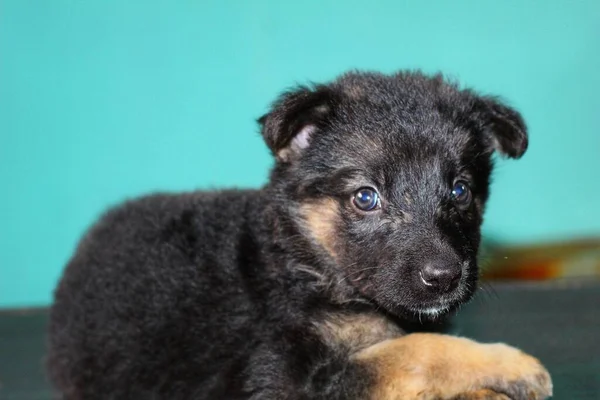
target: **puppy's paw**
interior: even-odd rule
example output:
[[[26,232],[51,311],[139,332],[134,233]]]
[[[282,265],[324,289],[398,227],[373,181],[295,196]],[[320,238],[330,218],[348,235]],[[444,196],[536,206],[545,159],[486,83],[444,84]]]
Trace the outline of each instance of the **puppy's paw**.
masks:
[[[379,343],[358,353],[355,359],[373,370],[377,378],[372,394],[371,399],[400,400],[416,399],[423,400],[475,399],[520,400],[543,400],[552,395],[552,385],[549,373],[538,360],[515,348],[502,344],[481,344],[467,339],[435,334],[412,334],[404,337]]]
[[[491,344],[489,345],[484,345],[488,350],[490,366],[492,369],[487,377],[484,377],[482,385],[496,392],[505,394],[514,400],[540,400],[548,398],[552,395],[552,382],[548,372],[537,359],[513,347],[503,344]]]

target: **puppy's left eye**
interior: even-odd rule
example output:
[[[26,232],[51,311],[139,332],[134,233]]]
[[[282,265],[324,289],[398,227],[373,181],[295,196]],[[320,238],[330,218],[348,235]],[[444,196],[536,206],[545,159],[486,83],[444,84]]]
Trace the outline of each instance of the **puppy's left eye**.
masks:
[[[353,204],[359,209],[363,211],[372,211],[380,206],[379,195],[375,189],[366,187],[360,189],[354,194],[353,199]]]
[[[470,204],[472,200],[472,195],[471,190],[468,184],[464,181],[457,181],[454,185],[452,192],[452,196],[456,204],[461,208],[467,208]]]

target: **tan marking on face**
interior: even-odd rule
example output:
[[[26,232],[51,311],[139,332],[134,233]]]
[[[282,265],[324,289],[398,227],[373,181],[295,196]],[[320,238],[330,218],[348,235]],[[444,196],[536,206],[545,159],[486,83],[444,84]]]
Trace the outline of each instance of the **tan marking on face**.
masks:
[[[405,212],[403,212],[403,222],[407,223],[411,223],[413,221],[413,217],[412,214]]]
[[[407,194],[404,194],[404,198],[405,202],[407,205],[411,205],[412,203],[412,198],[409,193],[405,193]]]
[[[544,399],[552,394],[552,382],[549,374],[539,361],[515,348],[502,344],[482,344],[468,339],[438,334],[428,334],[414,333],[395,339],[383,341],[356,354],[354,360],[374,370],[377,375],[377,382],[371,392],[371,399],[453,399],[470,392],[475,392],[486,389],[509,394],[520,388],[526,387],[531,399]]]
[[[312,236],[320,245],[324,247],[333,258],[337,259],[336,243],[337,231],[337,226],[340,219],[338,203],[335,200],[328,198],[323,199],[306,203],[301,206],[301,213]]]
[[[321,319],[315,322],[315,326],[320,336],[331,346],[336,347],[341,345],[348,349],[353,353],[357,352],[382,341],[403,335],[403,331],[384,316],[373,313],[350,314],[340,313],[328,313]]]

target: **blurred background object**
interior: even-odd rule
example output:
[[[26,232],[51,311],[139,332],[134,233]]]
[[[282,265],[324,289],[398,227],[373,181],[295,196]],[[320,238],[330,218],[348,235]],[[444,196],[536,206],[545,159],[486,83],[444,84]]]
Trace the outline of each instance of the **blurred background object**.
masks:
[[[520,162],[499,161],[484,230],[487,241],[502,245],[487,257],[491,278],[540,278],[540,274],[517,270],[539,271],[542,264],[554,272],[559,262],[563,272],[542,273],[545,277],[597,272],[597,242],[587,241],[590,250],[574,250],[596,260],[596,269],[580,268],[577,254],[556,248],[555,243],[600,237],[600,136],[597,131],[600,124],[600,3],[596,1],[497,2],[379,1],[370,3],[355,1],[138,1],[4,0],[0,5],[0,221],[0,307],[48,306],[54,285],[83,231],[109,206],[130,197],[158,190],[173,191],[235,186],[259,186],[265,182],[271,160],[254,123],[280,91],[298,82],[327,80],[350,68],[373,69],[388,72],[404,68],[420,68],[428,72],[441,71],[483,92],[499,94],[523,112],[530,128],[530,150]]]
[[[535,281],[565,278],[572,278],[579,279],[600,277],[600,240],[590,239],[586,240],[559,242],[545,242],[540,244],[524,245],[512,245],[498,246],[488,245],[482,253],[483,277],[487,280],[526,280]]]

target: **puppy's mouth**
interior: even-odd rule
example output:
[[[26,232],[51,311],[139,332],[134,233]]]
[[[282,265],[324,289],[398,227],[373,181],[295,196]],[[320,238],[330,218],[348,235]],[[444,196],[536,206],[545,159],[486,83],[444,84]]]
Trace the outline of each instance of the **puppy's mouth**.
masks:
[[[406,308],[417,317],[427,317],[430,319],[435,319],[448,314],[456,310],[461,306],[469,301],[473,295],[472,290],[469,290],[469,286],[465,279],[461,279],[461,281],[456,289],[452,292],[440,295],[437,299],[426,301],[419,304],[412,305]]]
[[[449,314],[453,313],[472,298],[475,285],[472,276],[475,272],[469,268],[469,263],[465,262],[463,265],[463,273],[457,285],[452,289],[445,292],[435,292],[431,290],[431,287],[422,282],[422,279],[418,273],[412,280],[410,285],[405,285],[406,291],[396,291],[395,295],[383,298],[379,295],[375,294],[375,301],[391,312],[400,316],[403,315],[411,319],[422,321],[425,320],[435,320],[440,319]]]
[[[429,317],[430,319],[434,319],[445,315],[456,309],[462,305],[466,301],[457,299],[453,301],[439,301],[441,302],[425,305],[418,307],[409,307],[408,310],[415,315],[420,318],[422,316]]]
[[[369,296],[378,306],[400,317],[405,317],[412,320],[419,321],[423,321],[427,320],[432,321],[439,319],[457,310],[471,299],[472,295],[466,285],[462,284],[453,292],[442,295],[435,299],[420,299],[415,298],[407,302],[398,300],[394,298],[382,298],[379,296]]]
[[[477,263],[473,260],[466,260],[461,263],[461,274],[457,282],[444,287],[436,286],[422,276],[419,270],[407,270],[403,273],[381,274],[376,273],[371,276],[355,274],[356,278],[339,280],[356,288],[364,299],[374,304],[379,308],[399,317],[414,320],[436,320],[455,311],[470,300],[473,294],[477,279]],[[390,270],[382,267],[370,267],[369,270],[383,271]]]

